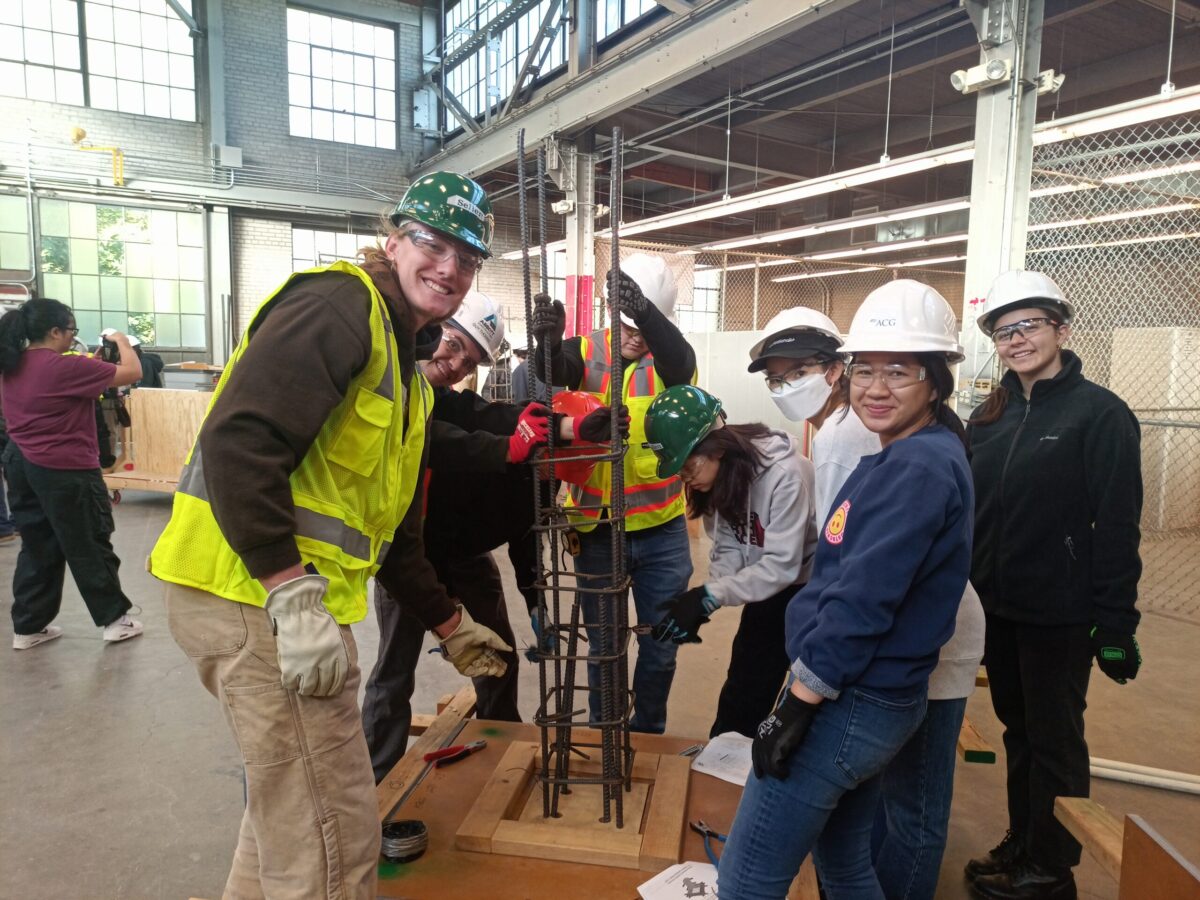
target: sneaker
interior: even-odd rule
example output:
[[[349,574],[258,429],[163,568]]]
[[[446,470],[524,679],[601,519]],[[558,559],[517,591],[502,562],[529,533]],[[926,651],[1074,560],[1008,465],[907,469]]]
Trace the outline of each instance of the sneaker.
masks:
[[[13,634],[13,650],[26,650],[43,643],[51,641],[61,636],[64,632],[60,626],[50,625],[37,633],[29,634]]]
[[[985,900],[1077,900],[1077,891],[1071,868],[1054,868],[1044,867],[1028,859],[1023,859],[1010,871],[979,877],[972,882],[971,887],[976,896]]]
[[[1024,855],[1025,850],[1023,837],[1009,829],[1000,843],[984,856],[972,859],[966,865],[964,871],[968,880],[972,882],[980,877],[1004,873],[1013,869]]]
[[[137,636],[143,633],[144,628],[142,622],[130,618],[127,614],[105,627],[103,633],[103,640],[111,642],[123,641]]]

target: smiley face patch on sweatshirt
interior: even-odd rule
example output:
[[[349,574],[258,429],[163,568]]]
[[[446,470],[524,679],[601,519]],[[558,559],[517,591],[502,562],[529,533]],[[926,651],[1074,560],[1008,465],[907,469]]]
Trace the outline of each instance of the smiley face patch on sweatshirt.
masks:
[[[851,507],[851,502],[847,499],[836,509],[829,519],[824,531],[824,536],[827,542],[834,545],[839,544],[843,541],[845,528],[849,511]]]

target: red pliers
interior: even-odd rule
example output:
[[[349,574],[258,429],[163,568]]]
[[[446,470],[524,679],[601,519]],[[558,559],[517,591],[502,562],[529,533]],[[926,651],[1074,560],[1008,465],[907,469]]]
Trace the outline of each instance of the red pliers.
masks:
[[[449,765],[464,759],[470,755],[483,749],[487,746],[486,740],[479,740],[467,744],[448,747],[424,754],[423,759],[426,763],[433,763],[435,768],[439,768],[445,765]]]

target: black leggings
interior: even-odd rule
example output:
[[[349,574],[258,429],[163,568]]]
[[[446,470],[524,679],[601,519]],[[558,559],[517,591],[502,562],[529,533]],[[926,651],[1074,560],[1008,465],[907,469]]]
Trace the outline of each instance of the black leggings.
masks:
[[[710,731],[710,738],[730,730],[754,738],[758,726],[771,712],[789,667],[785,638],[785,615],[788,604],[800,586],[790,586],[766,599],[743,606],[740,624],[734,640],[726,680],[719,697],[716,719]]]
[[[66,566],[70,567],[73,578],[96,625],[102,627],[119,619],[132,606],[120,586],[118,571],[120,563],[109,538],[114,529],[109,497],[100,470],[62,470],[46,468],[25,460],[11,439],[2,459],[8,481],[12,520],[21,537],[21,548],[14,573],[12,616],[15,634],[35,634],[55,620],[60,610]]]

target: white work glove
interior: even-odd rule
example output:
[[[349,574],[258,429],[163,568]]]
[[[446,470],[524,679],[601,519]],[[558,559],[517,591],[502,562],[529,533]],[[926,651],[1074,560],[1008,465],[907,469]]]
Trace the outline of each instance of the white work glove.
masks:
[[[305,696],[326,697],[338,695],[343,689],[350,665],[349,656],[338,624],[323,603],[329,579],[318,575],[304,575],[277,586],[267,596],[265,606],[275,634],[282,685]]]
[[[458,603],[457,607],[462,619],[453,633],[439,641],[444,657],[463,675],[469,677],[489,676],[500,677],[506,672],[507,664],[496,651],[512,651],[511,647],[507,644],[492,630],[475,622],[462,605]]]

